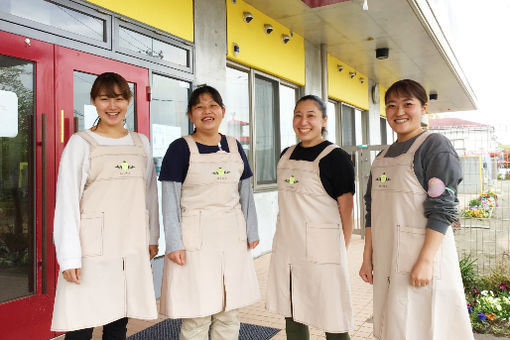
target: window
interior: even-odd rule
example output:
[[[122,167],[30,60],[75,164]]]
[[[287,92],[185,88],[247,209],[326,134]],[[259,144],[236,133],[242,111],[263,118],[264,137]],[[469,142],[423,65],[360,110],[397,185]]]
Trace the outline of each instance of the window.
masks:
[[[335,103],[328,101],[327,104],[327,116],[328,116],[326,129],[327,127],[327,134],[326,139],[330,141],[335,144],[337,143],[336,120],[336,107]]]
[[[342,141],[342,146],[349,146],[356,145],[356,140],[355,119],[355,108],[341,103],[341,119]]]
[[[249,74],[248,72],[228,67],[227,70],[226,94],[224,99],[224,103],[226,107],[226,111],[225,116],[220,127],[220,132],[227,135],[233,136],[238,139],[248,157],[250,156],[250,107]]]
[[[276,106],[277,108],[276,96],[278,92],[278,84],[274,81],[260,76],[256,76],[255,81],[255,108],[256,144],[255,148],[256,152],[256,179],[258,184],[270,184],[276,182],[276,174],[277,152],[280,148],[276,136],[275,121],[277,118]]]
[[[381,117],[380,118],[380,127],[381,143],[382,145],[386,145],[387,143],[387,128],[386,119]]]
[[[190,55],[189,47],[172,40],[162,35],[156,34],[145,29],[131,24],[125,23],[120,24],[116,21],[118,29],[118,38],[116,41],[116,48],[119,52],[165,65],[171,66],[182,69],[191,70]]]
[[[150,126],[151,144],[153,152],[153,158],[157,176],[159,175],[163,158],[170,144],[176,139],[188,134],[190,125],[187,113],[187,106],[190,84],[187,82],[156,74],[152,74],[152,94],[150,112]],[[157,181],[158,196],[160,211],[160,228],[159,251],[158,256],[164,255],[166,247],[163,225],[163,217],[161,213],[162,205],[162,191],[161,182]]]
[[[151,123],[151,134],[152,138],[151,143],[153,150],[153,155],[157,173],[159,174],[162,160],[170,143],[184,135],[187,135],[189,131],[189,120],[187,114],[187,106],[190,84],[186,82],[153,73],[152,86],[151,113],[150,117]]]
[[[34,26],[33,22],[38,23],[37,28],[47,32],[57,33],[56,34],[107,48],[106,44],[109,39],[111,17],[107,15],[101,14],[84,6],[73,4],[73,8],[57,3],[60,1],[28,0],[7,0],[2,2],[2,6],[1,11],[7,13],[6,20],[21,24],[25,23],[30,26]]]
[[[225,117],[220,128],[220,132],[236,137],[241,143],[247,155],[254,174],[254,185],[256,190],[269,188],[273,189],[276,182],[276,167],[282,149],[296,143],[296,137],[292,127],[293,114],[297,93],[297,87],[281,80],[246,67],[231,64],[227,68],[227,77],[226,94],[224,98],[226,109]]]
[[[294,131],[293,126],[293,121],[294,111],[296,100],[296,92],[295,88],[290,87],[280,84],[279,88],[280,100],[279,110],[280,114],[279,116],[280,128],[280,150],[282,151],[286,148],[292,145],[296,144],[297,138]]]

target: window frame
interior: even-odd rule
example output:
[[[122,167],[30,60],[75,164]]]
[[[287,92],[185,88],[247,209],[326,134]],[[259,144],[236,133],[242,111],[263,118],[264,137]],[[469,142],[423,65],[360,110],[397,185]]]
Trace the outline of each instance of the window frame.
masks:
[[[234,69],[248,73],[249,111],[250,126],[249,130],[250,136],[250,151],[247,156],[253,173],[252,184],[255,192],[259,192],[274,191],[277,187],[277,182],[260,184],[257,181],[257,175],[256,152],[255,148],[256,142],[256,133],[255,98],[255,78],[258,77],[274,82],[275,94],[275,99],[273,116],[274,126],[273,124],[274,134],[275,148],[279,149],[281,137],[280,128],[280,95],[279,86],[282,85],[294,89],[296,94],[294,99],[297,100],[302,93],[302,88],[298,85],[256,69],[242,65],[227,59],[226,66]],[[275,167],[279,160],[280,152],[275,152]]]
[[[134,58],[144,60],[152,63],[157,64],[188,73],[193,73],[193,66],[194,59],[193,46],[183,40],[179,40],[175,37],[154,28],[150,30],[149,26],[143,27],[134,23],[130,20],[125,19],[121,17],[117,17],[113,22],[113,32],[114,36],[112,50],[117,53],[130,56]],[[120,37],[120,28],[124,28],[131,31],[173,46],[186,51],[187,66],[185,66],[167,61],[149,57],[135,52],[131,50],[119,47]]]
[[[103,42],[49,25],[44,24],[40,22],[17,16],[0,10],[0,19],[1,19],[16,25],[21,25],[47,33],[56,35],[60,37],[106,49],[111,49],[112,45],[112,15],[94,8],[77,3],[61,0],[41,0],[88,16],[90,16],[104,21],[104,40]]]

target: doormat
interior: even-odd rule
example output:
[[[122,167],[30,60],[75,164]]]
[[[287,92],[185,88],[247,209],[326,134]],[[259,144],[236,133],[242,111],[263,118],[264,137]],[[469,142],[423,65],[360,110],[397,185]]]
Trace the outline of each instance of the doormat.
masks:
[[[181,324],[181,320],[177,319],[167,319],[137,333],[127,338],[127,340],[178,340]],[[280,329],[256,325],[241,323],[239,334],[239,340],[268,340],[278,333]]]

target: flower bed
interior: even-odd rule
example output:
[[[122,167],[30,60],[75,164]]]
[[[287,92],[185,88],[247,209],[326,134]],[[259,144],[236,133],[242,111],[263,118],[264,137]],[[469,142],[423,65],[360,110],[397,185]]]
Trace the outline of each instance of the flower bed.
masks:
[[[490,192],[480,194],[480,196],[476,199],[469,201],[468,207],[462,211],[461,216],[465,217],[474,218],[489,218],[492,216],[492,212],[495,207],[497,207],[497,194],[492,191],[488,191]]]
[[[479,333],[488,333],[496,335],[510,336],[510,266],[507,260],[491,269],[491,274],[484,276],[477,276],[474,269],[475,260],[468,256],[460,261],[461,270],[465,291],[467,306],[471,321],[473,330]]]

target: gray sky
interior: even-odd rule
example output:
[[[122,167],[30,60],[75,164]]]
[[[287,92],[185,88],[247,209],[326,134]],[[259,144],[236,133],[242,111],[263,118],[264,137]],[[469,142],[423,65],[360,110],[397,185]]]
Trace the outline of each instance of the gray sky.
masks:
[[[486,1],[474,0],[461,0],[456,2],[454,22],[456,20],[455,34],[457,38],[451,42],[454,46],[456,55],[464,70],[478,99],[479,109],[476,111],[458,112],[448,115],[488,124],[495,126],[499,141],[505,144],[510,144],[510,0],[490,0]]]

